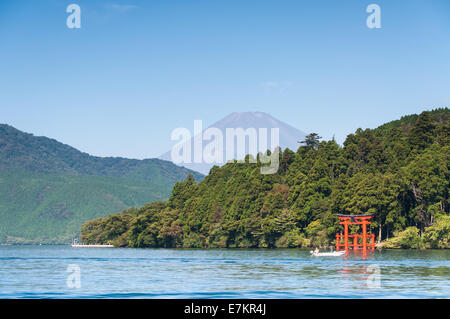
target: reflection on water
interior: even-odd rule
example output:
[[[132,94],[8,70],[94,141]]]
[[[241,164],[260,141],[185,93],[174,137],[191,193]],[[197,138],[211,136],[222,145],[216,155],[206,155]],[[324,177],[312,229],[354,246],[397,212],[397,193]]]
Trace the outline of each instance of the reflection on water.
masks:
[[[308,251],[296,250],[200,250],[73,248],[69,246],[0,246],[0,298],[321,298],[450,298],[450,250],[405,251],[401,250],[366,252],[352,252],[340,257],[311,257]],[[67,284],[68,276],[75,275],[66,270],[69,265],[79,265],[81,288],[69,288]]]

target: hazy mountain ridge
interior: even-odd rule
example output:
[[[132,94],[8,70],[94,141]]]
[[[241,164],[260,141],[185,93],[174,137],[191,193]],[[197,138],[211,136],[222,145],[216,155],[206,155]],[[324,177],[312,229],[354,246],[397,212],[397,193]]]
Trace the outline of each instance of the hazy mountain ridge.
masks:
[[[90,155],[48,137],[39,137],[20,131],[9,125],[0,125],[0,241],[61,243],[70,241],[76,234],[84,221],[97,217],[105,216],[111,211],[119,211],[134,206],[140,206],[148,202],[167,199],[173,185],[177,181],[184,180],[189,173],[193,174],[198,181],[204,177],[196,172],[177,166],[170,162],[157,159],[139,160],[113,157],[103,158]]]
[[[196,178],[202,178],[201,174],[181,169],[171,163],[154,158],[141,160],[116,157],[99,157],[90,155],[82,152],[70,146],[46,137],[38,137],[31,134],[22,132],[9,125],[0,124],[0,168],[7,169],[26,169],[34,172],[47,173],[82,175],[95,175],[104,176],[127,177],[149,180],[155,179],[154,171],[148,172],[148,168],[161,169],[160,176],[178,180],[180,177],[185,176],[189,173],[193,173]],[[136,174],[137,171],[142,174]]]

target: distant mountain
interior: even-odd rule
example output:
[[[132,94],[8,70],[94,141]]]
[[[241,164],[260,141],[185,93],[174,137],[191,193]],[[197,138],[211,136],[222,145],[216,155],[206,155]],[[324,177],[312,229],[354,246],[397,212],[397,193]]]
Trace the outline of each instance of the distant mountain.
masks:
[[[191,163],[179,163],[179,165],[202,173],[207,175],[213,165],[223,166],[226,162],[226,157],[227,152],[231,153],[233,158],[240,159],[235,145],[234,149],[227,149],[225,139],[227,128],[241,128],[245,130],[253,127],[257,133],[257,139],[260,140],[259,129],[267,129],[267,149],[262,149],[258,146],[257,152],[264,152],[268,149],[273,150],[278,145],[283,149],[288,148],[295,151],[301,145],[297,142],[304,139],[305,133],[279,120],[264,112],[235,112],[208,127],[204,131],[209,128],[215,128],[219,129],[224,137],[222,150],[224,161],[220,162],[214,162],[210,164],[203,161],[202,163],[195,163],[192,156]],[[276,146],[271,140],[271,131],[275,128],[279,128],[279,142]],[[170,150],[159,157],[160,159],[172,161]],[[191,153],[194,154],[194,137],[190,139],[191,149]],[[211,141],[203,141],[202,147],[204,147]],[[247,146],[244,154],[251,153]]]
[[[87,220],[108,215],[112,211],[119,211],[133,206],[137,207],[152,201],[167,199],[174,183],[185,179],[190,172],[197,180],[201,180],[203,175],[175,165],[170,162],[158,159],[139,160],[122,158],[107,158],[95,157],[52,139],[45,137],[38,137],[18,130],[8,125],[0,125],[0,241],[33,242],[57,243],[69,241],[78,231],[81,224]]]

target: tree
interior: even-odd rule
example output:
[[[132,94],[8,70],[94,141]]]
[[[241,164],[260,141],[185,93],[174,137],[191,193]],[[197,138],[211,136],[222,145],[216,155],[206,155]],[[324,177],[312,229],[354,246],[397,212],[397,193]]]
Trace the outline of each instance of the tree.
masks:
[[[423,242],[419,234],[419,230],[415,227],[408,227],[403,231],[396,234],[397,236],[388,240],[388,241],[384,243],[383,248],[390,248],[411,249],[418,249],[423,247]]]
[[[437,206],[439,211],[448,212],[448,191],[450,187],[449,170],[449,163],[448,154],[450,151],[450,145],[442,148],[435,144],[416,157],[409,164],[405,169],[408,179],[410,188],[415,200],[415,206],[412,210],[415,216],[416,221],[419,223],[421,230],[431,225],[433,221],[433,213],[436,213],[432,206]]]
[[[195,180],[192,174],[188,174],[188,175],[185,181],[175,183],[170,197],[168,202],[169,206],[175,209],[182,209],[185,203],[191,196],[196,186]]]
[[[434,139],[433,133],[434,133],[435,126],[432,122],[432,120],[429,112],[422,112],[419,116],[410,133],[409,138],[409,142],[412,148],[419,150],[423,150],[432,143]]]
[[[284,152],[281,155],[279,170],[279,174],[281,174],[285,173],[290,165],[295,159],[295,153],[288,148],[286,148]]]
[[[310,133],[309,135],[305,136],[305,140],[299,142],[299,143],[304,144],[309,149],[317,149],[320,142],[321,137],[316,133]]]
[[[435,223],[431,226],[425,229],[424,236],[423,236],[425,241],[430,248],[443,248],[450,249],[450,216],[446,215],[441,215],[436,218]]]

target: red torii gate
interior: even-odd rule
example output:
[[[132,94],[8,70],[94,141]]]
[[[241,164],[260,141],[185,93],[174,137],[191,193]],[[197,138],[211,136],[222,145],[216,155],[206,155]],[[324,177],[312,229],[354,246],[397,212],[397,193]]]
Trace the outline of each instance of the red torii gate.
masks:
[[[372,252],[375,248],[375,234],[367,234],[367,225],[371,225],[371,221],[368,220],[374,216],[370,215],[346,215],[338,214],[338,218],[340,219],[340,224],[344,226],[344,235],[336,234],[336,250],[339,251],[341,247],[344,247],[347,252],[351,248],[354,250],[358,250],[361,246],[363,251],[367,251],[367,246],[371,247]],[[356,234],[350,235],[348,233],[348,226],[351,224],[362,225],[363,235]],[[349,245],[349,238],[353,238],[353,243]],[[362,244],[358,244],[358,238],[362,238]],[[344,244],[340,243],[340,238],[344,238]],[[371,243],[367,243],[368,238],[371,239]]]

